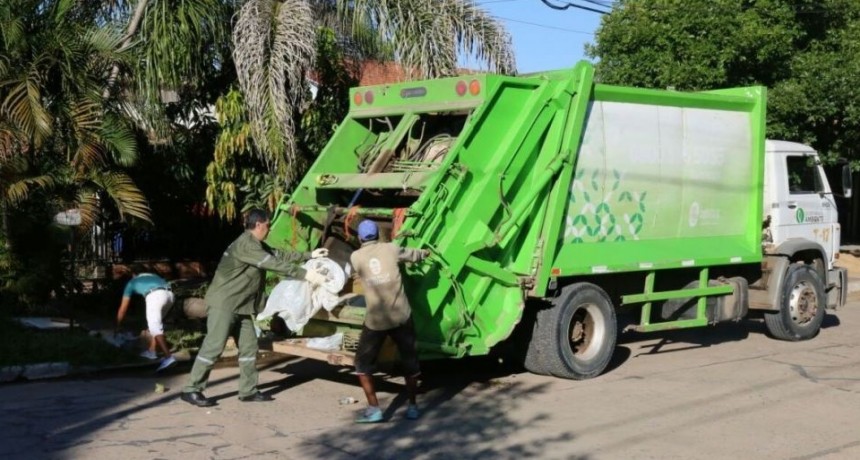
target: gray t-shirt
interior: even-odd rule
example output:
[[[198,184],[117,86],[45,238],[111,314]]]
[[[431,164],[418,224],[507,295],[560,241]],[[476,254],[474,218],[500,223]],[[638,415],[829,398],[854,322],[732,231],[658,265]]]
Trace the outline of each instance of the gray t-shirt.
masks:
[[[402,248],[392,243],[382,243],[374,241],[364,242],[361,248],[352,253],[350,261],[357,274],[361,278],[367,309],[365,319],[365,325],[371,330],[386,330],[395,328],[405,323],[411,315],[411,308],[405,293],[399,266],[399,262],[417,262],[424,258],[421,250]]]

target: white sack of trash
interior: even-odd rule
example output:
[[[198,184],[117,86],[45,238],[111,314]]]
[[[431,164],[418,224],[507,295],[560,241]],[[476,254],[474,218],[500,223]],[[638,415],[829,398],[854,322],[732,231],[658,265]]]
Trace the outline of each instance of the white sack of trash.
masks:
[[[339,294],[346,282],[346,274],[337,262],[327,258],[317,258],[307,261],[302,268],[307,270],[314,269],[324,274],[328,280],[324,284],[313,288],[307,281],[296,279],[289,279],[279,282],[273,289],[268,299],[264,310],[257,317],[258,321],[267,319],[276,315],[282,318],[291,331],[300,331],[321,308],[331,311],[337,304],[339,299]]]

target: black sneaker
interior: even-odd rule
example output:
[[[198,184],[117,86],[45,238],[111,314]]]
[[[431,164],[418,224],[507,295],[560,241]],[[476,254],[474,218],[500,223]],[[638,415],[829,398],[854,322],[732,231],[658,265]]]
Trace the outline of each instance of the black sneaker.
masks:
[[[207,398],[200,392],[183,392],[180,397],[184,401],[195,406],[200,407],[210,407],[216,405],[216,403],[214,400]]]

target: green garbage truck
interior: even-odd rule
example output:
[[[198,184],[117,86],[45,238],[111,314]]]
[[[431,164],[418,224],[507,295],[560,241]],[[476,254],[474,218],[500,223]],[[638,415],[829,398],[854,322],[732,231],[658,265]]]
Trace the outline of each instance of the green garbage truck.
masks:
[[[345,264],[358,244],[355,229],[360,219],[375,219],[385,237],[405,247],[429,249],[431,257],[403,269],[423,359],[487,355],[501,343],[519,345],[521,359],[530,372],[583,380],[599,375],[611,360],[619,331],[647,332],[696,327],[743,319],[751,310],[760,310],[772,337],[790,341],[811,339],[819,332],[826,310],[846,303],[847,273],[834,265],[841,239],[834,195],[850,196],[850,174],[844,174],[838,191],[831,190],[815,150],[801,144],[765,139],[766,88],[750,87],[698,92],[644,89],[595,84],[593,66],[583,60],[572,69],[521,76],[475,75],[354,88],[348,114],[295,190],[276,210],[268,242],[274,247],[295,250],[329,247],[330,257]],[[301,337],[274,343],[274,350],[325,360],[334,364],[350,364],[363,317],[360,281],[348,283],[335,310],[318,312],[301,332],[304,337],[343,332],[339,350],[309,349]]]

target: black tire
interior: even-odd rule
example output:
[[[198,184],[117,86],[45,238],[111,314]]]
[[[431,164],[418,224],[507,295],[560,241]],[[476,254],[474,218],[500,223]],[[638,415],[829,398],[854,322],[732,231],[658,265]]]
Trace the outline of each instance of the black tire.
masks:
[[[543,341],[538,339],[540,333],[535,311],[531,310],[524,313],[524,320],[528,320],[531,325],[531,333],[524,337],[526,343],[524,356],[522,362],[525,369],[532,373],[540,375],[549,375],[549,371],[546,368],[543,362],[542,353]],[[538,308],[536,305],[532,305],[531,308]]]
[[[765,313],[765,323],[768,330],[773,337],[781,340],[794,341],[808,340],[818,334],[825,314],[826,300],[823,283],[817,272],[810,266],[802,264],[791,264],[788,269],[779,302],[779,311]]]
[[[537,312],[534,333],[528,350],[534,350],[532,354],[532,366],[556,377],[581,380],[595,377],[602,373],[609,363],[615,348],[617,336],[617,322],[614,308],[608,296],[601,288],[589,283],[577,283],[564,288],[560,296],[553,302],[552,307]]]

